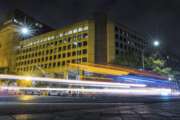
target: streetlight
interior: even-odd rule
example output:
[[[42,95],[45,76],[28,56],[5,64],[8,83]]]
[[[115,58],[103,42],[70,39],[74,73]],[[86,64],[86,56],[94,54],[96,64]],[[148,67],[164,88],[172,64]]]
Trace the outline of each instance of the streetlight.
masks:
[[[32,29],[30,27],[26,26],[22,26],[19,30],[19,33],[24,37],[30,36],[32,33]]]
[[[160,42],[157,40],[156,39],[153,43],[154,46],[157,47],[160,45]]]
[[[27,27],[23,27],[22,29],[21,27],[21,33],[25,35],[29,34],[29,29]]]
[[[142,59],[143,71],[145,67],[145,63],[144,56],[145,48],[143,48],[142,53]],[[160,46],[160,42],[157,40],[156,39],[153,43],[153,47],[159,47]]]

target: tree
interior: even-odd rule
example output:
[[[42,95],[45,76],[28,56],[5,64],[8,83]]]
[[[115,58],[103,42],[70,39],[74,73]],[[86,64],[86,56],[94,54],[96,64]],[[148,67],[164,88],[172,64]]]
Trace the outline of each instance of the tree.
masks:
[[[166,61],[157,57],[152,56],[150,57],[145,58],[145,68],[151,69],[153,71],[162,75],[170,76],[168,75],[172,74],[172,69],[171,68],[166,66]]]
[[[136,54],[132,51],[130,51],[126,52],[124,55],[120,55],[115,58],[114,63],[118,65],[120,65],[132,67],[138,67],[140,64],[140,60],[136,58],[138,58]]]

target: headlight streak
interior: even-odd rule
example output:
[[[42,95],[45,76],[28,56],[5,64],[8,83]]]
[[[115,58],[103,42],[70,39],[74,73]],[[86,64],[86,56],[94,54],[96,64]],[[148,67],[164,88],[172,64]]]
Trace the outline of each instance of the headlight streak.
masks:
[[[0,78],[2,79],[15,80],[28,80],[26,79],[33,81],[49,82],[53,83],[51,82],[66,84],[71,84],[78,85],[89,86],[104,87],[108,87],[123,88],[138,87],[142,88],[147,86],[144,84],[138,84],[122,83],[103,82],[87,81],[77,80],[61,79],[51,78],[35,77],[15,75],[0,74]]]
[[[2,89],[11,90],[26,90],[41,91],[41,90],[44,91],[64,91],[62,92],[67,91],[75,92],[79,91],[77,92],[88,93],[106,93],[111,94],[128,95],[158,95],[162,96],[167,95],[165,96],[170,95],[172,95],[172,91],[171,89],[161,88],[139,88],[123,89],[93,89],[95,88],[91,89],[83,88],[84,89],[76,88],[43,88],[27,87],[2,87]]]

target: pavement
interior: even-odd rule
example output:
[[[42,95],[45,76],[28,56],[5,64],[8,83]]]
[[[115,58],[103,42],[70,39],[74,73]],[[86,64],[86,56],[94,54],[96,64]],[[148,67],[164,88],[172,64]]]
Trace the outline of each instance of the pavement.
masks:
[[[110,96],[88,97],[51,97],[29,96],[15,96],[11,97],[7,96],[0,96],[0,120],[180,120],[180,97],[156,96]]]

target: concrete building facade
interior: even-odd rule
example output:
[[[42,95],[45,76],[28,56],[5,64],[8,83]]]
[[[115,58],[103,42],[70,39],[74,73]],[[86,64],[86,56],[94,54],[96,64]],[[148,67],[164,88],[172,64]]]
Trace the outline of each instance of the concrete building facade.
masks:
[[[139,65],[141,66],[142,53],[146,43],[145,38],[135,32],[130,31],[129,29],[118,24],[110,20],[105,16],[101,15],[94,19],[89,19],[74,23],[53,31],[33,37],[20,42],[18,52],[16,56],[16,72],[19,74],[33,74],[52,73],[56,73],[58,74],[64,72],[68,69],[68,64],[72,63],[81,64],[86,64],[90,63],[95,64],[116,64],[114,61],[119,58],[120,55],[124,60],[129,59],[125,56],[128,55],[134,57],[133,60],[138,62],[137,64],[130,60],[131,64]],[[135,57],[131,55],[136,55]]]

